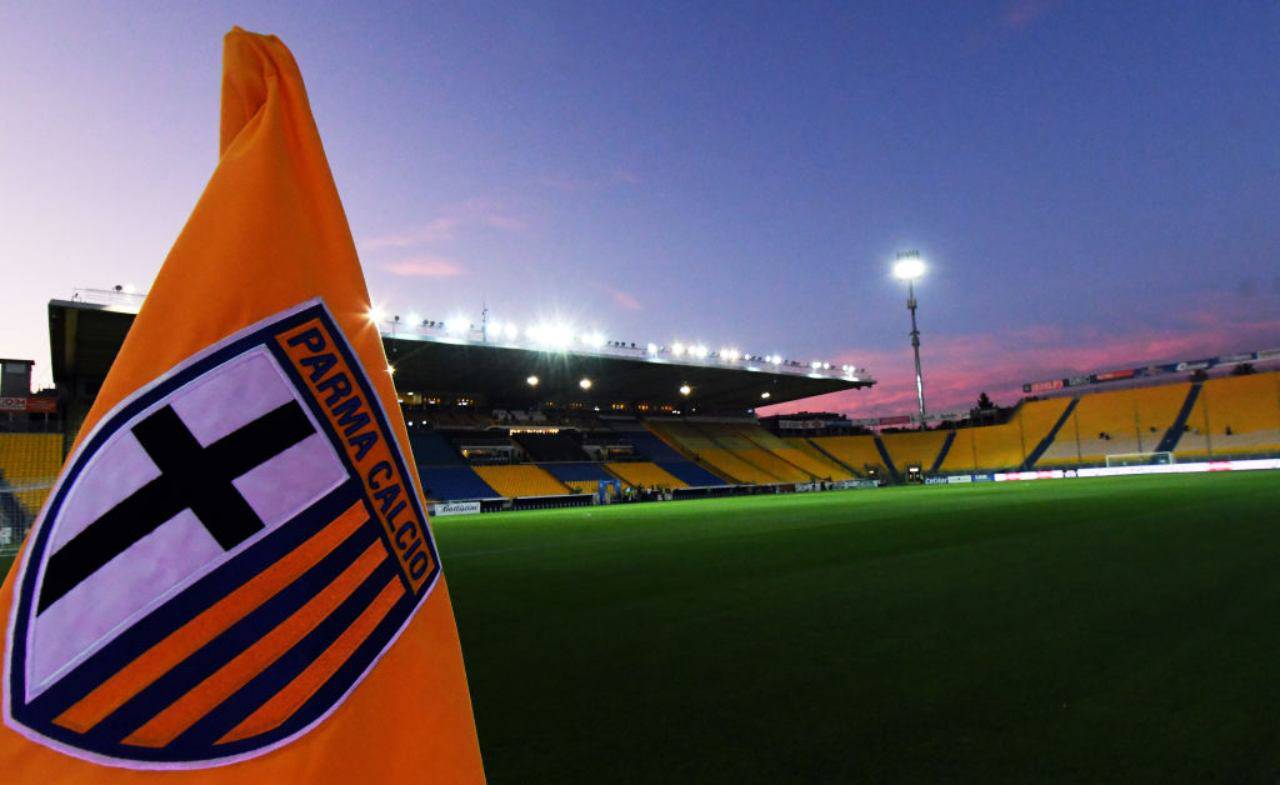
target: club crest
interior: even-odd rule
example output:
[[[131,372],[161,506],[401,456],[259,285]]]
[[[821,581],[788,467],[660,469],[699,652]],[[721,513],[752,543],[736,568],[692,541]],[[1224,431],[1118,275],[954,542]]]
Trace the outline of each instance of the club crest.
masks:
[[[4,721],[26,736],[78,757],[133,768],[198,768],[246,759],[288,743],[319,723],[346,698],[398,636],[441,574],[437,553],[412,476],[369,379],[322,302],[316,300],[270,318],[201,352],[121,403],[101,420],[70,460],[33,533],[17,582],[4,673]]]

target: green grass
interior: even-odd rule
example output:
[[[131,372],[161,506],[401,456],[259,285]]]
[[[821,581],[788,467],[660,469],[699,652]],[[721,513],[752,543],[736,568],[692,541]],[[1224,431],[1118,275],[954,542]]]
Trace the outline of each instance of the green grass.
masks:
[[[916,488],[717,500],[444,519],[435,522],[463,643],[486,766],[491,783],[1196,782],[1275,782],[1280,774],[1280,624],[1280,472]]]
[[[492,783],[1002,782],[1275,782],[1280,770],[1280,625],[1280,475],[1269,473],[880,490],[442,519],[436,524],[466,656],[482,747]]]

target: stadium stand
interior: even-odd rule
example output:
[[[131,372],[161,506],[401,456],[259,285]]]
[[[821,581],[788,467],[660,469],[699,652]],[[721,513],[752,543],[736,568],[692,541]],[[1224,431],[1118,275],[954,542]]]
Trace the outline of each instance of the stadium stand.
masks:
[[[876,446],[875,437],[870,435],[857,435],[855,436],[840,436],[812,437],[809,441],[819,449],[855,472],[865,475],[874,470],[879,473],[888,473],[888,468],[885,464]]]
[[[441,466],[423,467],[419,466],[419,471],[425,495],[430,501],[449,501],[497,498],[503,495],[490,486],[469,466]]]
[[[853,479],[854,473],[821,451],[806,438],[796,437],[775,438],[783,445],[773,450],[818,478],[838,481]]]
[[[727,483],[724,479],[687,458],[652,432],[645,430],[645,426],[635,421],[614,421],[609,424],[617,435],[631,445],[634,455],[648,458],[665,472],[679,480],[687,487],[711,487],[722,486]],[[655,484],[646,482],[637,484],[650,485]]]
[[[633,486],[659,487],[677,489],[690,487],[688,484],[656,464],[648,462],[605,463],[605,468],[623,482]],[[724,482],[718,481],[711,485],[722,485]],[[703,485],[708,483],[698,483]]]
[[[411,432],[409,437],[415,460],[418,466],[465,466],[465,462],[452,445],[444,436],[434,431]]]
[[[1027,464],[1060,422],[1063,414],[1071,403],[1067,398],[1024,402],[1008,421],[1002,424],[956,429],[954,440],[939,468],[942,473],[987,470],[1017,469]]]
[[[763,447],[758,442],[759,434],[768,434],[756,423],[697,423],[697,429],[742,461],[763,471],[782,482],[808,482],[814,479],[811,475]]]
[[[707,464],[719,474],[739,484],[773,484],[781,481],[778,477],[736,455],[690,424],[673,420],[651,420],[646,423],[654,433],[685,454]]]
[[[489,486],[498,492],[498,495],[508,497],[521,497],[563,495],[570,493],[570,489],[542,468],[532,465],[510,465],[506,466],[474,466],[474,472]]]
[[[562,482],[589,481],[597,482],[601,480],[612,480],[613,476],[608,472],[602,464],[591,462],[578,462],[576,463],[562,463],[541,465],[540,467]]]
[[[1103,463],[1108,455],[1137,453],[1155,451],[1178,417],[1181,409],[1194,388],[1192,384],[1184,382],[1167,385],[1092,393],[1081,396],[1078,403],[1038,462],[1042,466],[1054,466]],[[1065,398],[1024,404],[1023,409],[1035,405],[1061,401],[1065,407]]]
[[[55,433],[0,433],[0,504],[6,505],[0,514],[14,522],[24,523],[38,513],[62,465],[63,435]]]
[[[894,464],[901,470],[913,465],[921,467],[922,471],[927,472],[931,470],[947,438],[947,431],[915,431],[908,432],[882,433],[881,438]]]
[[[528,453],[530,459],[536,462],[580,461],[587,458],[580,445],[566,433],[529,433],[513,432],[512,439]]]
[[[1280,451],[1280,371],[1248,375],[1220,377],[1205,382],[1185,421],[1184,426],[1174,448],[1176,459],[1196,459],[1218,456],[1227,457],[1273,454]]]
[[[742,435],[757,446],[798,469],[810,478],[820,480],[851,479],[849,472],[828,459],[816,459],[810,454],[795,447],[753,422],[741,431]]]

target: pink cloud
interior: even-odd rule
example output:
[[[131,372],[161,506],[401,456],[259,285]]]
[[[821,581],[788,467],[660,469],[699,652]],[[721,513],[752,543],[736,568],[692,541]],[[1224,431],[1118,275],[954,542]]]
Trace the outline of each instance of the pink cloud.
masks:
[[[465,272],[462,266],[456,262],[447,258],[432,256],[420,256],[390,263],[383,266],[384,269],[394,275],[405,277],[425,277],[434,278],[455,277]]]
[[[618,306],[627,310],[636,311],[640,311],[644,308],[634,296],[627,292],[609,287],[604,287],[614,301]]]
[[[1048,13],[1054,6],[1058,4],[1058,0],[1016,0],[1007,6],[1002,16],[1001,22],[1004,27],[1013,30],[1021,30],[1031,25]]]
[[[447,207],[440,215],[418,226],[404,231],[362,239],[358,244],[362,252],[370,252],[392,248],[405,248],[453,240],[462,232],[479,228],[507,232],[521,232],[528,226],[526,221],[505,211],[498,202],[477,198]]]
[[[1168,332],[1141,330],[1116,336],[1088,326],[1069,331],[1051,327],[1033,327],[1007,334],[926,337],[922,348],[926,404],[931,411],[963,411],[973,406],[980,392],[987,392],[1001,405],[1015,404],[1022,396],[1023,383],[1103,370],[1202,357],[1247,350],[1271,348],[1280,345],[1280,318],[1248,321],[1222,317],[1231,310],[1207,306],[1186,314],[1184,329]],[[855,416],[884,416],[910,413],[917,407],[910,346],[904,344],[901,349],[842,352],[836,360],[866,368],[878,381],[871,390],[843,392],[799,402],[769,407],[768,413],[827,410],[842,412]]]
[[[362,250],[370,251],[388,248],[400,248],[429,243],[452,238],[460,220],[454,217],[441,217],[430,221],[420,227],[402,232],[362,240],[359,244]]]

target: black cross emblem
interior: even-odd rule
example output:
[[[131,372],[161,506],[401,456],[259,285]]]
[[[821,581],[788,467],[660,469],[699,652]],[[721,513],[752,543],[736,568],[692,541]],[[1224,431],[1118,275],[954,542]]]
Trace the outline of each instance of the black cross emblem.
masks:
[[[290,401],[203,448],[170,406],[159,409],[133,427],[132,432],[162,473],[90,524],[49,558],[40,594],[39,613],[121,553],[186,508],[191,510],[221,547],[228,551],[260,530],[264,524],[232,484],[233,480],[311,435],[315,430],[296,401]]]

